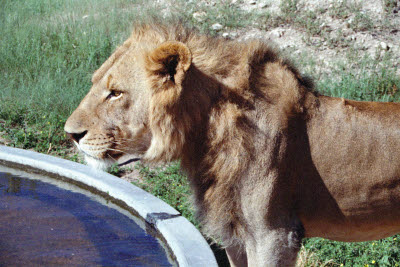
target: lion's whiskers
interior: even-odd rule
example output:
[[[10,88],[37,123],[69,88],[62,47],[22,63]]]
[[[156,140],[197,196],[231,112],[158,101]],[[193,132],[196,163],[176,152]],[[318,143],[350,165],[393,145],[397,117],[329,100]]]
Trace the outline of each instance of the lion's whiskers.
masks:
[[[131,142],[138,143],[140,140],[140,138],[125,139],[124,137],[124,139],[120,139],[112,141],[113,142]]]
[[[123,148],[116,149],[118,148],[108,148],[108,150],[123,153],[124,155],[128,155],[134,153],[144,154],[147,150],[147,149],[136,147],[133,152]],[[120,145],[127,145],[123,143],[118,141],[112,141],[113,144]]]

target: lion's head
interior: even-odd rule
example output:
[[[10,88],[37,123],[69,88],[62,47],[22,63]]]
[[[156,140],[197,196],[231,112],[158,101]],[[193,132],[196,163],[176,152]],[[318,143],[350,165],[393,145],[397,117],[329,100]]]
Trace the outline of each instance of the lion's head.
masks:
[[[95,72],[92,78],[92,87],[89,92],[66,122],[65,129],[81,152],[83,152],[88,163],[97,167],[104,168],[125,154],[133,154],[151,160],[172,160],[182,151],[184,130],[175,125],[173,114],[181,112],[178,103],[182,95],[181,90],[192,62],[191,52],[187,45],[177,40],[190,38],[187,33],[183,36],[184,31],[174,31],[174,37],[162,32],[155,27],[142,26],[137,28],[126,42],[114,52],[110,58]],[[161,144],[169,144],[168,147]],[[163,111],[158,112],[162,107]]]

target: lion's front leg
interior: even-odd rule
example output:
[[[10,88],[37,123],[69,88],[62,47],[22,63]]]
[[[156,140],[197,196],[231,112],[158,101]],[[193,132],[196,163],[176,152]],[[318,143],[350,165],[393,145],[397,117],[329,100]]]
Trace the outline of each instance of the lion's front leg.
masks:
[[[292,228],[283,228],[272,230],[267,230],[261,231],[253,236],[254,237],[246,242],[246,249],[248,260],[248,266],[295,266],[297,255],[300,249],[303,232],[301,227],[296,227]]]
[[[233,245],[228,247],[225,249],[229,260],[230,264],[231,267],[246,267],[247,265],[247,257],[246,252],[244,248],[239,246],[240,245]]]

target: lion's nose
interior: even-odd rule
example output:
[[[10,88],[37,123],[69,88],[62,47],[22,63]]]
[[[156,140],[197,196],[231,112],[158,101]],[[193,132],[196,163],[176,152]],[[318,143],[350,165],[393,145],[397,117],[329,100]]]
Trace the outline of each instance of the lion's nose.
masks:
[[[67,134],[70,138],[78,143],[79,143],[79,139],[80,141],[87,133],[87,131],[84,131],[80,133],[70,133],[66,132]]]

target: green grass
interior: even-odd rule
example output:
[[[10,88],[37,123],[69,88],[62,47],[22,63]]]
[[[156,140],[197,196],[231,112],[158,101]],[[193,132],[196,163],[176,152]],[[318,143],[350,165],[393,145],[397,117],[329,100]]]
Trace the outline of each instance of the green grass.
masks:
[[[317,82],[317,88],[322,94],[338,97],[346,98],[363,101],[400,102],[400,94],[399,90],[400,86],[400,78],[387,60],[390,55],[389,53],[385,57],[375,60],[370,57],[359,58],[356,66],[357,70],[354,69],[354,66],[348,66],[348,64],[338,64],[336,69],[332,71],[331,76],[335,78],[325,77]]]
[[[163,200],[179,211],[182,215],[194,224],[199,226],[194,217],[194,211],[191,204],[189,183],[185,175],[181,171],[179,163],[173,163],[161,168],[150,168],[139,163],[135,167],[140,170],[140,173],[144,180],[135,182],[136,185],[140,187]]]
[[[0,135],[8,145],[56,155],[73,160],[79,161],[78,155],[70,152],[70,143],[66,141],[63,126],[70,113],[74,110],[91,86],[90,79],[91,75],[109,56],[115,47],[120,44],[130,33],[132,21],[144,19],[149,16],[159,15],[162,7],[144,0],[90,0],[86,1],[70,0],[27,0],[15,1],[0,0],[1,5],[0,16],[0,111]],[[329,38],[327,34],[319,28],[319,11],[311,12],[303,12],[298,9],[298,0],[283,0],[281,6],[282,14],[279,18],[273,14],[261,13],[256,10],[250,14],[232,5],[230,1],[219,1],[214,5],[207,5],[201,2],[180,0],[172,9],[171,16],[178,16],[203,32],[208,32],[212,24],[219,23],[224,26],[223,31],[245,27],[258,22],[261,29],[285,23],[304,30],[309,36],[318,35]],[[331,75],[323,74],[317,82],[317,89],[323,94],[360,100],[389,101],[400,101],[400,78],[396,76],[387,59],[390,55],[390,50],[384,58],[361,58],[352,50],[348,57],[353,64],[345,64],[338,62],[333,66]],[[304,242],[306,249],[318,256],[319,262],[326,262],[332,259],[338,264],[349,266],[362,266],[366,265],[395,266],[399,264],[400,254],[397,248],[400,244],[397,236],[378,241],[353,244],[337,242],[320,239],[309,239]],[[167,202],[183,214],[186,218],[195,223],[189,196],[190,191],[187,179],[181,171],[178,162],[164,168],[154,169],[142,165],[138,166],[143,179],[136,184]],[[356,12],[351,27],[355,29],[368,30],[372,27],[370,19],[357,12],[359,7],[353,6],[347,7],[345,1],[327,12],[337,18],[346,18]],[[292,58],[311,73],[319,67],[309,58]],[[200,22],[193,18],[193,12],[205,12],[204,17]],[[109,171],[117,176],[121,170],[114,165]],[[395,0],[385,1],[388,8],[392,8]],[[329,40],[336,47],[340,40]]]
[[[330,95],[357,100],[374,101],[397,102],[400,100],[400,93],[398,89],[400,85],[400,81],[393,71],[382,69],[380,69],[378,73],[367,74],[363,73],[359,74],[352,74],[344,75],[341,80],[325,80],[319,83],[318,86],[321,92]]]
[[[343,264],[343,266],[363,266],[367,265],[372,266],[399,266],[400,262],[400,236],[396,234],[396,236],[376,241],[367,242],[351,243],[337,242],[319,238],[307,239],[303,242],[305,249],[315,254],[319,260],[326,261],[324,260],[334,259],[335,263],[339,265]]]

